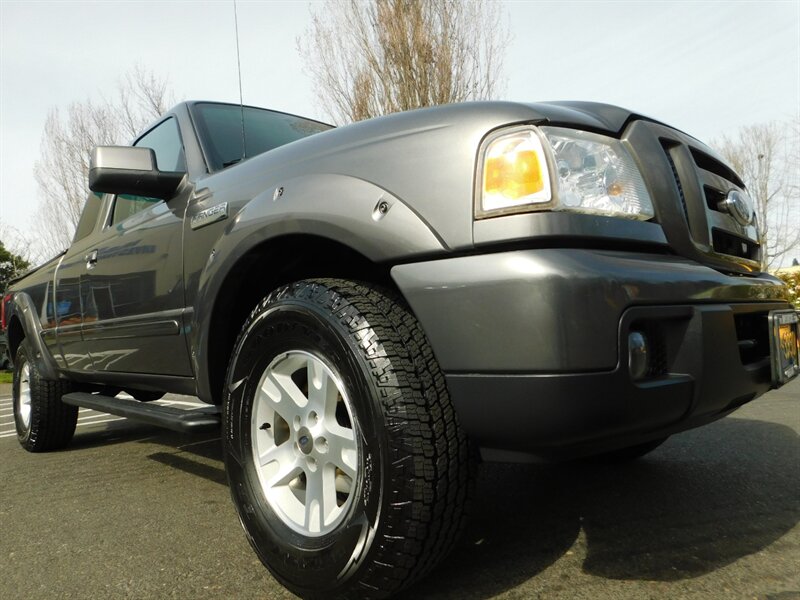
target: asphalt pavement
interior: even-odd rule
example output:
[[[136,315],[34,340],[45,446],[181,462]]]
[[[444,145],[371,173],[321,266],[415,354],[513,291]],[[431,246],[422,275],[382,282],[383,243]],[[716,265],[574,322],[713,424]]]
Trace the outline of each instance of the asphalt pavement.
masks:
[[[800,599],[800,388],[799,379],[711,425],[675,436],[643,460],[627,465],[482,465],[471,520],[459,547],[436,571],[405,594],[404,599],[655,598],[758,598],[766,600]],[[0,387],[0,598],[282,598],[294,598],[268,575],[248,546],[231,504],[216,435],[190,437],[83,410],[74,442],[64,451],[36,455],[23,452],[11,431],[9,386]],[[164,401],[194,403],[193,397],[168,396]]]

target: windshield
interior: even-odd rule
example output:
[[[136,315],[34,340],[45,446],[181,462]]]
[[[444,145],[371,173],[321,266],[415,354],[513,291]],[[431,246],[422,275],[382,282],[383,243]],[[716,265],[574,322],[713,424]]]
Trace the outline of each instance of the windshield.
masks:
[[[198,103],[193,106],[193,115],[212,171],[216,171],[239,161],[262,153],[313,134],[332,129],[330,125],[284,113],[251,107],[241,107],[237,105],[209,103]],[[242,111],[244,115],[244,137],[246,141],[245,153],[242,152]]]

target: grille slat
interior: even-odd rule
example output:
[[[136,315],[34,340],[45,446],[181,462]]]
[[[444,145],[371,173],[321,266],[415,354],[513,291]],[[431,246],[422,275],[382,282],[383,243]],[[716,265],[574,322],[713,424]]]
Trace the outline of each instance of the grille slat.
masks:
[[[690,147],[691,154],[697,167],[714,174],[724,180],[730,181],[739,188],[744,188],[745,184],[735,172],[726,165],[709,155],[695,148]]]
[[[714,248],[718,253],[754,261],[758,260],[758,254],[759,246],[751,241],[717,228],[712,228],[712,240]]]
[[[676,144],[672,144],[667,140],[661,139],[660,141],[663,149],[664,149],[668,162],[670,166],[677,186],[682,207],[685,218],[686,216],[687,224],[689,221],[689,214],[685,195],[681,181],[673,158],[670,152],[670,148]]]

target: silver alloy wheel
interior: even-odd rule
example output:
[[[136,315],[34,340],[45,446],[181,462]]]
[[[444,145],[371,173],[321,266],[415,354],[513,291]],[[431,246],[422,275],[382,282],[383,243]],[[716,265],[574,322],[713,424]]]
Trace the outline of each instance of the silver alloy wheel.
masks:
[[[25,430],[30,429],[32,406],[31,401],[30,378],[30,367],[28,362],[25,362],[20,369],[19,382],[19,403],[18,408],[20,419]]]
[[[352,503],[356,488],[359,458],[356,426],[352,409],[339,374],[320,356],[305,351],[295,350],[278,355],[263,372],[256,391],[251,419],[252,452],[260,483],[267,501],[273,510],[286,525],[305,536],[316,537],[329,533],[341,523]]]

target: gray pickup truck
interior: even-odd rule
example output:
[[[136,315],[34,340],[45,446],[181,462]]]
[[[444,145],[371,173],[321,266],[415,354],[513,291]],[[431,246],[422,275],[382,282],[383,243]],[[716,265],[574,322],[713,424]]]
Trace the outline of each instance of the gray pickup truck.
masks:
[[[676,129],[618,107],[589,103],[465,103],[396,114],[339,128],[280,112],[211,102],[177,104],[129,147],[97,147],[92,155],[89,196],[70,249],[13,283],[3,301],[3,322],[14,364],[14,410],[19,441],[27,451],[55,450],[71,441],[79,405],[188,432],[220,427],[231,493],[249,542],[277,580],[302,597],[388,597],[421,577],[447,554],[462,527],[476,460],[572,459],[591,456],[617,460],[640,457],[673,434],[720,418],[798,374],[797,320],[782,283],[760,269],[762,251],[751,201],[740,177],[708,147]],[[168,392],[198,396],[209,408],[184,411],[149,402]]]

